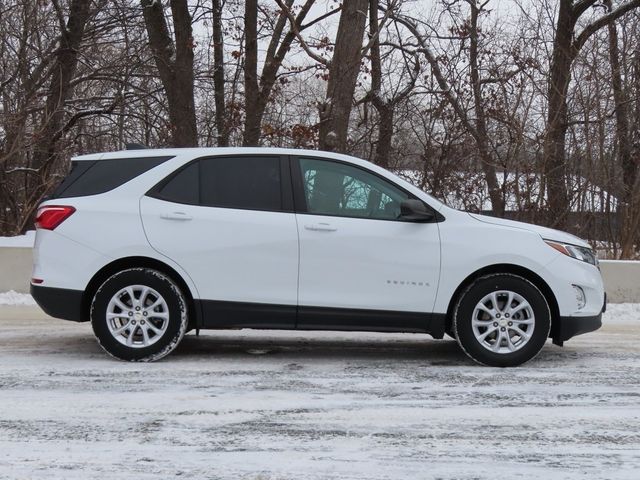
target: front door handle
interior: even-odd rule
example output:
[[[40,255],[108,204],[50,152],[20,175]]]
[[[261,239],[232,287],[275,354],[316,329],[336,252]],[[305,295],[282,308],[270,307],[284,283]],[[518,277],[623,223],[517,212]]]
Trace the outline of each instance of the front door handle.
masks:
[[[322,223],[310,224],[306,224],[304,227],[305,229],[313,231],[327,231],[329,232],[338,230],[337,229],[337,228],[328,223],[326,223],[320,222]]]
[[[175,211],[177,212],[169,212],[161,214],[161,218],[169,220],[174,220],[185,221],[192,220],[193,217],[183,212],[179,212]]]

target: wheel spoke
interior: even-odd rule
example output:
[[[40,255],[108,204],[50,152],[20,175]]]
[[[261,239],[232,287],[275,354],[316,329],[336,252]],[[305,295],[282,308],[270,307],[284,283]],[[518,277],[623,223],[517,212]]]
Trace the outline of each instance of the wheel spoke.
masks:
[[[124,312],[113,313],[109,312],[108,314],[107,312],[107,319],[120,318],[126,318],[128,321],[128,311],[122,311]]]
[[[496,312],[500,312],[502,310],[500,310],[497,298],[497,292],[492,292],[491,297],[493,308]]]
[[[520,311],[526,308],[530,308],[530,304],[526,301],[523,301],[520,303],[515,307],[509,311],[510,315],[512,316],[519,312]]]
[[[143,337],[143,343],[145,346],[149,345],[150,341],[148,333],[148,329],[146,324],[140,327]]]
[[[114,298],[113,301],[117,307],[118,306],[123,312],[131,311],[131,307],[127,306],[118,298]]]
[[[484,320],[474,319],[472,321],[472,325],[480,327],[487,327],[491,325],[496,321],[492,319],[488,320]]]
[[[491,327],[493,328],[489,328],[483,333],[479,336],[478,337],[477,336],[478,340],[483,341],[487,338],[486,337],[495,332],[498,330],[498,327]]]
[[[491,350],[498,352],[501,347],[503,337],[502,332],[498,330],[498,332],[495,343],[491,346]]]
[[[525,341],[529,339],[530,335],[526,332],[522,330],[517,326],[515,326],[510,329],[517,333],[520,337],[524,339]]]
[[[151,311],[156,307],[162,304],[164,301],[160,296],[153,304],[147,307],[145,307],[147,311]]]
[[[483,311],[487,313],[491,316],[492,319],[493,317],[494,319],[496,311],[494,306],[494,309],[490,309],[483,304],[485,303],[479,303],[477,306],[478,309]]]
[[[144,287],[140,294],[139,299],[139,306],[140,306],[144,308],[144,304],[148,295],[150,291],[150,288],[148,287]]]
[[[514,322],[512,323],[523,325],[530,325],[534,324],[534,319],[532,318],[528,318],[530,319],[517,319],[511,320]]]
[[[138,326],[133,326],[135,327],[131,328],[129,334],[127,338],[126,344],[130,347],[133,343],[133,339]]]
[[[511,308],[511,304],[513,303],[514,296],[514,292],[510,291],[508,293],[508,298],[506,303],[505,304],[504,311],[506,312],[510,312]]]
[[[135,307],[139,305],[139,303],[135,296],[135,294],[133,288],[134,287],[127,287],[127,289],[126,290],[129,295],[131,303],[132,303],[131,307]]]
[[[161,334],[162,330],[161,329],[156,327],[151,321],[147,321],[147,325],[153,332],[157,334]]]
[[[168,312],[149,312],[148,317],[149,318],[156,318],[167,319],[170,317],[169,316]]]
[[[120,327],[113,331],[114,336],[115,335],[119,335],[120,334],[128,328],[131,328],[131,326],[129,322],[128,323]]]

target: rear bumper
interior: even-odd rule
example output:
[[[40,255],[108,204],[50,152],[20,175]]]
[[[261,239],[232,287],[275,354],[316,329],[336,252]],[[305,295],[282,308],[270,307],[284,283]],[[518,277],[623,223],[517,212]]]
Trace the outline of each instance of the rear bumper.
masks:
[[[31,295],[44,312],[53,317],[68,320],[79,322],[88,321],[84,314],[82,306],[83,291],[77,290],[38,286],[32,284],[30,288]]]

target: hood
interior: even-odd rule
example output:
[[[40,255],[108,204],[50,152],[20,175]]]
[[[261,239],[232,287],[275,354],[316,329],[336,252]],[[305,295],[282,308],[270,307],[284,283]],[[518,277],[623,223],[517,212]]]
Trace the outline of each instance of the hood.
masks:
[[[500,218],[482,215],[472,213],[468,213],[473,219],[486,223],[501,226],[523,229],[539,234],[543,239],[556,241],[591,248],[591,246],[584,240],[578,237],[563,231],[527,223]]]

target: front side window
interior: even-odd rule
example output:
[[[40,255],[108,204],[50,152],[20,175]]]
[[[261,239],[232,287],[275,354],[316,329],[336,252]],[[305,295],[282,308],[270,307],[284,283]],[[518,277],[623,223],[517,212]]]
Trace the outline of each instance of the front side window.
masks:
[[[400,202],[409,198],[407,193],[381,178],[362,169],[341,163],[324,160],[301,158],[300,163],[304,192],[308,213],[338,216],[393,220],[400,218]]]

